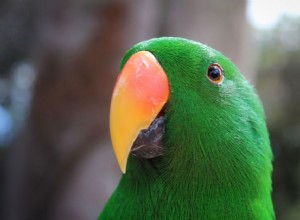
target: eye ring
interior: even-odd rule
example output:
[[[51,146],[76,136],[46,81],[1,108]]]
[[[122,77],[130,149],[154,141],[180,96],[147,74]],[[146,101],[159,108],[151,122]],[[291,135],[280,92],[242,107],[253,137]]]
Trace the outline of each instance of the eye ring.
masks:
[[[221,66],[217,63],[214,63],[210,65],[207,70],[207,74],[206,74],[209,81],[215,85],[221,85],[223,81],[224,77],[223,70]]]

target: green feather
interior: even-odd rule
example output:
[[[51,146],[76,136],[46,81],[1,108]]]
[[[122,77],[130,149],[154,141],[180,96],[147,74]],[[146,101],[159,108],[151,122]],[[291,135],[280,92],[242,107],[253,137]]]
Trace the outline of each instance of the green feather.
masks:
[[[171,91],[166,108],[166,129],[163,141],[164,147],[164,156],[151,160],[139,159],[130,155],[127,166],[127,172],[123,176],[117,188],[107,203],[99,219],[213,219],[258,219],[267,220],[275,218],[271,197],[272,154],[262,106],[260,101],[254,90],[243,77],[236,66],[227,58],[219,52],[203,44],[180,38],[157,38],[138,44],[128,51],[121,64],[121,69],[132,54],[142,50],[150,51],[154,55],[165,71],[168,77]],[[213,85],[207,78],[206,74],[208,66],[213,63],[219,63],[224,70],[224,80],[221,86]]]

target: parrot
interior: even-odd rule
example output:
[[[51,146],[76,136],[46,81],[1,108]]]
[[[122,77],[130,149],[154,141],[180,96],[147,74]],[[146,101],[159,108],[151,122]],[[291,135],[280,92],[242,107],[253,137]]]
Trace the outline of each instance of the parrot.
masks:
[[[273,156],[263,106],[254,88],[244,77],[230,59],[226,57],[220,52],[204,44],[195,41],[177,37],[160,37],[140,42],[127,51],[121,62],[120,71],[113,90],[110,109],[110,132],[113,148],[122,173],[120,181],[98,217],[99,220],[125,220],[210,219],[268,220],[275,218],[272,200],[272,168]]]

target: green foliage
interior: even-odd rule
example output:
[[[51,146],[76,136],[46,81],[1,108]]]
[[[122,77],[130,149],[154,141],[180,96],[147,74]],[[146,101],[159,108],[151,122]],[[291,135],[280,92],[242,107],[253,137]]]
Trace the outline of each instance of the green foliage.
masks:
[[[262,106],[252,87],[248,84],[234,64],[220,53],[205,45],[195,42],[178,38],[159,38],[140,43],[127,52],[121,66],[121,68],[131,55],[141,50],[146,50],[152,52],[167,74],[170,84],[171,94],[166,107],[166,130],[164,138],[164,156],[151,160],[143,160],[130,156],[127,167],[127,172],[122,178],[116,190],[108,202],[99,219],[250,219],[261,219],[266,220],[274,218],[273,208],[271,198],[271,166],[272,155]],[[224,70],[224,81],[219,87],[210,83],[206,76],[207,69],[211,63],[219,63]]]

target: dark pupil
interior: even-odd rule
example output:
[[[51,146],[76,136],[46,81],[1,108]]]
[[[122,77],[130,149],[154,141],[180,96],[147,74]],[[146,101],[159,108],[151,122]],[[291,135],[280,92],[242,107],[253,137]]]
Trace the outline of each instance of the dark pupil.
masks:
[[[220,72],[219,68],[213,66],[209,68],[208,73],[209,77],[213,79],[218,79],[220,76]]]

